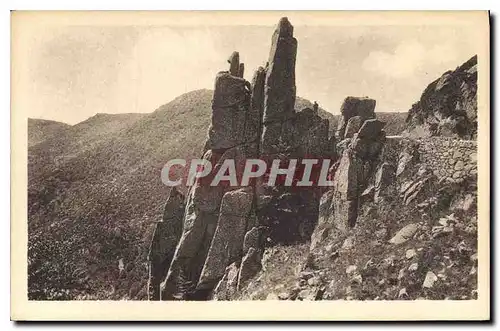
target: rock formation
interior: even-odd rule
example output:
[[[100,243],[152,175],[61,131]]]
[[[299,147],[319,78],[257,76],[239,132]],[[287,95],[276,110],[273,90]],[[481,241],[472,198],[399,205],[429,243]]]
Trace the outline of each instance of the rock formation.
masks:
[[[424,91],[419,101],[413,105],[409,112],[406,122],[407,124],[407,132],[417,137],[440,136],[456,137],[464,139],[475,139],[477,134],[477,56],[474,56],[466,62],[453,71],[448,71],[439,78],[430,84]]]
[[[176,187],[173,187],[167,200],[162,221],[156,224],[148,256],[149,266],[149,273],[148,296],[149,300],[160,300],[160,284],[166,275],[169,267],[172,260],[174,251],[182,232],[184,211],[184,196],[178,191]]]
[[[366,97],[362,98],[356,97],[347,97],[344,101],[341,107],[341,117],[339,121],[336,135],[339,141],[345,138],[351,138],[354,133],[358,131],[364,121],[371,118],[375,118],[374,108],[375,110],[376,101]]]
[[[340,255],[323,244],[333,238],[345,238],[378,209],[388,214],[403,210],[407,206],[424,209],[431,205],[467,204],[472,199],[467,195],[464,202],[453,200],[453,192],[474,181],[477,175],[475,141],[450,139],[421,141],[398,136],[387,137],[384,129],[385,123],[375,117],[376,100],[366,97],[347,96],[341,107],[341,116],[336,132],[329,138],[329,122],[318,115],[318,105],[296,111],[295,62],[298,42],[293,35],[293,27],[287,18],[281,18],[274,32],[268,61],[264,67],[258,67],[250,83],[244,79],[244,67],[236,51],[229,58],[229,70],[216,74],[212,105],[212,117],[203,157],[214,165],[209,176],[197,180],[184,199],[173,189],[167,204],[164,222],[157,226],[151,248],[150,298],[165,300],[229,300],[260,271],[267,246],[311,241],[310,256],[327,256],[334,259]],[[453,72],[449,72],[428,87],[408,116],[408,127],[410,131],[421,125],[431,129],[428,133],[469,138],[476,134],[475,57]],[[235,160],[237,178],[241,178],[245,161],[254,158],[262,159],[269,166],[277,160],[281,168],[289,167],[291,160],[316,159],[329,162],[328,178],[331,182],[330,188],[283,186],[284,177],[280,175],[276,185],[267,185],[269,172],[251,182],[249,186],[208,185],[225,160]],[[317,287],[318,278],[305,282],[316,288],[302,295],[284,295],[315,300],[332,295]],[[398,244],[411,235],[405,234],[387,243]],[[349,269],[358,282],[362,281],[355,267]],[[436,200],[427,199],[433,189],[438,191]],[[318,169],[313,167],[312,181],[318,180]],[[409,225],[414,236],[421,225]],[[341,245],[344,250],[354,245],[347,240]],[[388,233],[385,224],[381,236]],[[301,178],[292,178],[294,185]],[[182,221],[182,232],[177,228]]]
[[[219,72],[216,77],[212,105],[212,122],[208,132],[203,159],[209,160],[214,166],[209,176],[198,180],[190,189],[186,199],[183,220],[183,230],[174,253],[168,252],[171,263],[159,289],[157,277],[151,283],[154,288],[153,292],[160,291],[162,300],[203,300],[211,298],[220,299],[226,297],[225,291],[233,291],[260,270],[260,261],[268,236],[272,242],[283,242],[297,240],[307,240],[315,227],[320,190],[316,187],[297,190],[293,187],[277,186],[269,187],[260,179],[243,188],[225,185],[209,186],[211,179],[226,159],[235,159],[237,177],[241,176],[246,159],[259,158],[270,164],[277,158],[287,165],[289,158],[324,157],[324,151],[329,149],[328,120],[323,120],[314,109],[306,109],[296,112],[294,108],[296,94],[295,79],[295,65],[297,42],[293,35],[293,28],[287,18],[281,18],[274,33],[268,63],[256,70],[251,84],[243,78],[244,68],[238,52],[233,52],[228,61],[230,70]],[[153,239],[153,246],[161,239],[156,235]]]

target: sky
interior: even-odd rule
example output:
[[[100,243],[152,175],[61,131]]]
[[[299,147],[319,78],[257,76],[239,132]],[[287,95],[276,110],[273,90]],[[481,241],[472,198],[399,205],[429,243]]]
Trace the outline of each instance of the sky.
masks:
[[[149,113],[183,93],[202,88],[213,89],[215,75],[219,71],[228,69],[227,59],[234,49],[240,52],[240,61],[245,62],[245,78],[250,81],[256,68],[267,62],[274,25],[198,25],[188,26],[165,25],[143,26],[124,25],[80,26],[49,26],[21,36],[27,46],[19,56],[23,58],[23,69],[19,79],[23,82],[23,107],[27,108],[28,117],[48,119],[74,124],[98,113]],[[303,24],[295,26],[295,36],[298,41],[296,68],[297,95],[319,103],[321,107],[337,115],[345,96],[368,96],[377,100],[376,112],[407,111],[419,98],[425,87],[448,70],[452,70],[477,53],[477,38],[465,25],[440,25],[315,26]]]

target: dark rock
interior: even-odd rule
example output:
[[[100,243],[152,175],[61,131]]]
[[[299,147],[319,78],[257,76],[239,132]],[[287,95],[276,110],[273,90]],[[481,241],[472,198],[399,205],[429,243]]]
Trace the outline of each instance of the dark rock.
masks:
[[[362,139],[369,140],[374,140],[379,137],[381,131],[385,125],[385,123],[379,120],[375,119],[368,119],[370,120],[365,120],[358,132],[358,137]]]
[[[239,74],[240,63],[239,62],[239,52],[235,51],[231,54],[231,55],[228,60],[228,62],[230,65],[229,73],[233,76],[240,77]]]
[[[293,27],[285,16],[280,21],[273,35],[271,45],[271,49],[269,57],[269,65],[267,69],[265,84],[265,94],[264,123],[287,120],[294,112],[294,107],[296,94],[295,77],[295,66],[297,47],[297,41],[293,36]]]
[[[439,135],[444,136],[452,136],[467,139],[475,139],[477,135],[477,56],[474,56],[455,70],[446,72],[439,78],[427,86],[418,102],[413,105],[408,114],[406,132],[415,135],[422,137]]]
[[[360,185],[359,175],[362,171],[362,163],[360,159],[354,156],[349,153],[345,152],[342,157],[334,178],[334,182],[333,187],[335,191],[339,193],[342,199],[347,200],[356,199],[358,196],[358,192]]]
[[[264,89],[266,74],[266,72],[263,67],[259,67],[256,71],[253,77],[252,82],[251,108],[252,109],[258,109],[260,113],[260,117],[262,117],[264,106]]]
[[[238,77],[243,78],[244,76],[244,63],[240,63],[239,66]]]
[[[192,196],[187,200],[186,212],[184,219],[184,224],[183,233],[177,247],[165,280],[161,283],[161,300],[171,300],[180,292],[185,294],[186,290],[179,289],[180,282],[186,282],[190,284],[197,284],[199,276],[209,249],[215,230],[217,223],[218,215],[212,213],[200,211],[192,202]]]
[[[376,174],[375,179],[375,194],[374,199],[376,203],[380,199],[378,198],[388,197],[392,198],[394,194],[393,190],[389,190],[393,185],[395,181],[395,169],[391,164],[387,163],[383,163],[379,168]]]
[[[257,226],[259,227],[252,227],[245,235],[243,243],[243,254],[246,254],[250,248],[253,248],[258,251],[262,250],[264,243],[266,231],[266,227],[262,226]]]
[[[357,198],[353,200],[349,200],[333,199],[333,209],[335,212],[333,220],[336,228],[344,232],[355,226],[357,220],[358,212],[358,200]]]
[[[413,202],[419,203],[423,199],[430,193],[432,192],[432,177],[426,177],[426,178],[419,180],[414,181],[404,192],[403,200],[405,204],[409,204]]]
[[[406,177],[410,175],[409,172],[413,167],[419,158],[418,146],[418,142],[408,139],[404,139],[406,140],[401,141],[402,146],[402,150],[398,158],[399,159],[396,171],[396,176],[398,177],[403,176],[401,177]]]
[[[207,148],[217,150],[230,148],[238,145],[258,141],[260,118],[260,111],[257,109],[250,109],[250,93],[247,89],[246,85],[247,83],[244,79],[230,75],[226,73],[219,73],[216,78],[213,102],[212,124],[209,130],[209,139],[207,143]]]
[[[261,270],[262,266],[261,261],[261,257],[257,250],[250,248],[245,256],[243,257],[241,265],[240,270],[238,281],[238,290],[250,279],[254,276]]]
[[[360,116],[352,116],[348,121],[346,126],[344,138],[352,138],[354,134],[358,132],[361,127],[363,123],[363,118]]]
[[[184,202],[184,196],[178,191],[176,187],[172,187],[170,194],[164,209],[164,213],[162,221],[156,224],[148,255],[149,267],[148,300],[160,300],[160,284],[166,275],[182,232],[182,223],[185,205]]]
[[[349,119],[355,116],[360,116],[363,121],[367,119],[375,118],[375,114],[374,111],[376,103],[374,99],[348,96],[344,101],[341,107],[341,117],[338,124],[337,133],[337,138],[340,140],[344,138],[345,132]]]

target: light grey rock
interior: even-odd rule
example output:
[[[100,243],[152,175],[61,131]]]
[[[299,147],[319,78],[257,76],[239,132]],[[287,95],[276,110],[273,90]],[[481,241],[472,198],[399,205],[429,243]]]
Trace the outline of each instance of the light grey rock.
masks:
[[[417,223],[410,223],[398,231],[395,236],[391,238],[389,242],[392,244],[400,244],[404,243],[413,237],[417,231],[419,227]]]
[[[225,193],[220,208],[220,213],[216,230],[202,270],[197,289],[213,288],[220,278],[221,279],[227,266],[241,258],[242,245],[244,238],[247,218],[250,214],[250,210],[253,199],[253,192],[251,187],[247,187]]]
[[[431,288],[435,285],[434,284],[438,279],[438,277],[431,271],[427,272],[427,273],[422,286],[424,287],[422,288]]]
[[[464,162],[462,160],[458,160],[455,164],[454,169],[455,171],[459,171],[464,169]]]

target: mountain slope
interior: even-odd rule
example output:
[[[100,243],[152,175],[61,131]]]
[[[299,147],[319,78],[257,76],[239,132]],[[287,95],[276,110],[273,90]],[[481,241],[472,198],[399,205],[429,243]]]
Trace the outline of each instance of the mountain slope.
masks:
[[[28,147],[35,145],[49,138],[62,131],[71,127],[70,125],[65,123],[49,120],[28,118]]]

